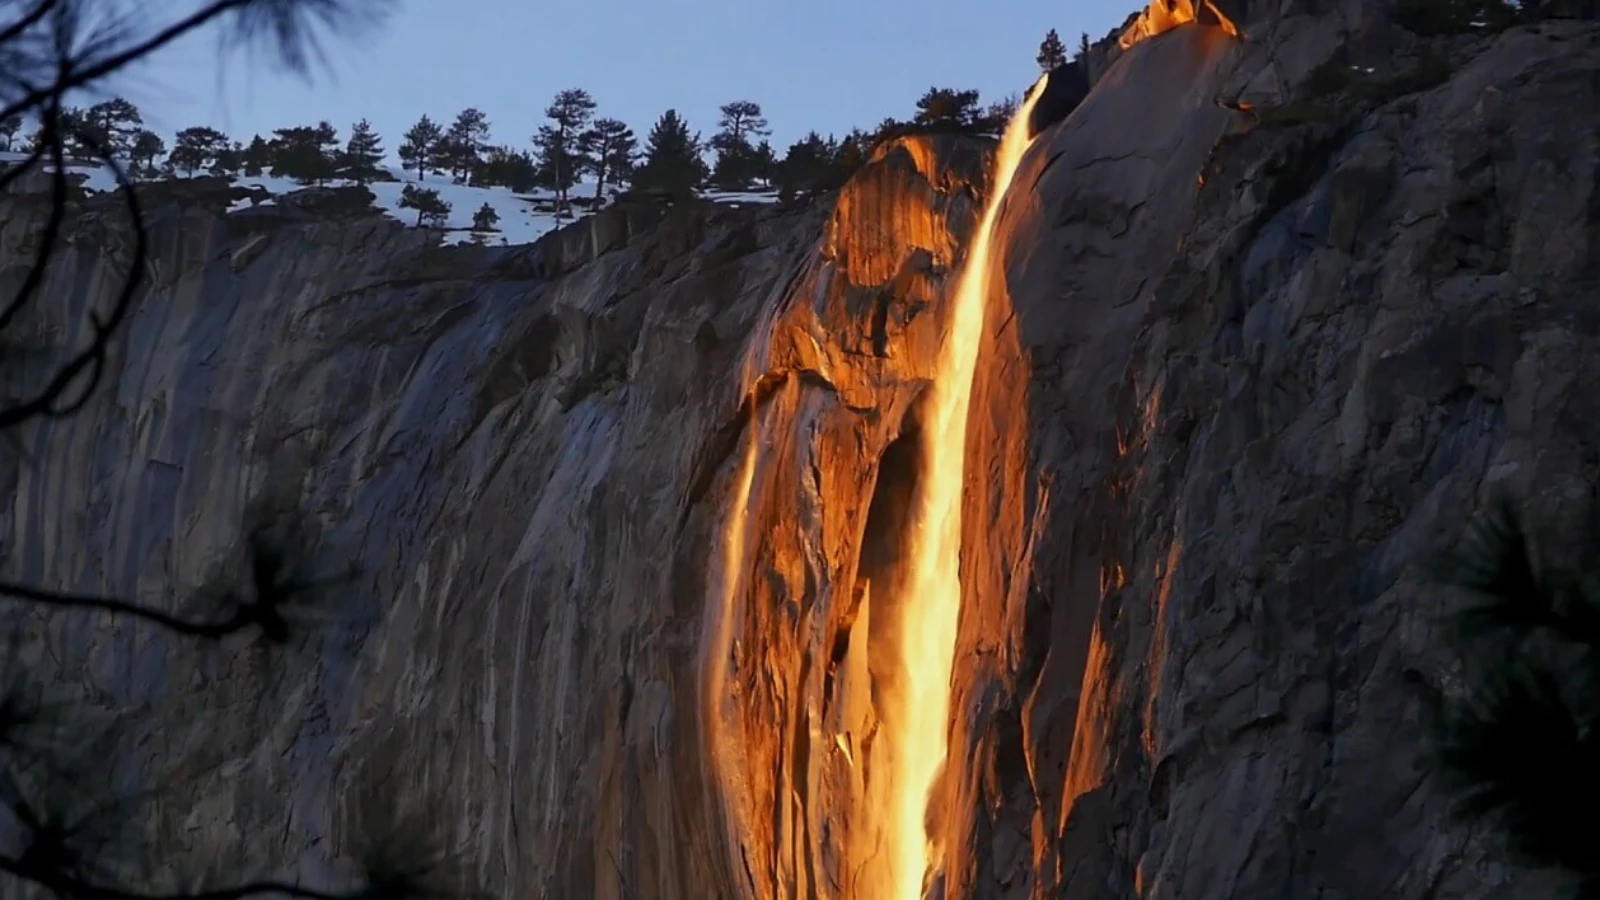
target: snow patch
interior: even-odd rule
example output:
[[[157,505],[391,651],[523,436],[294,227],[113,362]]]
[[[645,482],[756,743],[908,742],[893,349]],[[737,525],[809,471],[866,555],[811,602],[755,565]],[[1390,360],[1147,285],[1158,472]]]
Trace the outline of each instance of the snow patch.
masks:
[[[730,191],[708,190],[701,192],[702,198],[713,202],[734,205],[759,204],[768,204],[777,202],[777,192],[772,190],[760,191]]]
[[[108,167],[98,162],[86,160],[75,160],[68,157],[65,168],[69,174],[82,176],[82,185],[86,191],[97,193],[112,191],[117,188],[117,180],[113,171]],[[0,151],[0,164],[7,165],[24,161],[29,158],[29,154],[15,151]],[[47,163],[41,167],[45,172],[53,172],[55,168]]]
[[[486,243],[518,245],[529,244],[562,225],[574,221],[572,211],[558,221],[554,214],[554,191],[538,190],[520,194],[505,188],[455,184],[445,176],[433,181],[419,180],[415,173],[388,169],[397,181],[368,183],[365,187],[373,193],[377,209],[411,227],[417,224],[417,211],[400,207],[400,195],[408,184],[435,191],[450,206],[442,242],[456,245],[474,240],[473,219],[479,208],[487,204],[498,216],[495,230],[477,236]],[[240,175],[228,179],[233,186],[259,189],[272,196],[265,198],[243,197],[229,205],[229,213],[274,203],[274,197],[303,189],[307,186],[286,178]],[[110,167],[91,161],[69,161],[67,171],[82,176],[84,190],[94,193],[113,191],[118,186]],[[706,191],[700,195],[708,201],[736,206],[777,202],[775,191]],[[578,204],[592,199],[596,191],[594,182],[580,182],[567,192],[579,218],[594,207]],[[26,153],[0,152],[0,164],[25,160]],[[616,193],[608,191],[608,202]]]

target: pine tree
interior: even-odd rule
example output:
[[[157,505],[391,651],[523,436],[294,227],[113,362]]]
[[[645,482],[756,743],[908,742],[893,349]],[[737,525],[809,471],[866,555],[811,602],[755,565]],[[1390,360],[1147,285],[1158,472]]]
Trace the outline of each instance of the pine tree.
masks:
[[[71,126],[67,130],[76,146],[75,155],[86,157],[94,157],[107,153],[118,157],[117,148],[113,145],[111,132],[102,123],[100,119],[90,119],[89,110],[81,110],[73,109],[70,115]]]
[[[142,115],[135,105],[119,96],[89,107],[82,115],[83,134],[91,137],[102,145],[105,151],[119,158],[126,158],[131,149],[134,136],[143,126]]]
[[[829,180],[829,187],[841,186],[847,179],[865,164],[873,144],[873,137],[860,129],[853,129],[839,143],[834,159],[834,169]]]
[[[918,124],[942,129],[969,130],[975,125],[979,116],[979,92],[975,90],[959,90],[935,87],[928,90],[917,102],[918,113],[915,120]]]
[[[96,158],[104,149],[104,141],[98,141],[94,129],[87,123],[84,110],[73,107],[67,107],[62,109],[57,118],[57,128],[60,135],[63,149],[67,156],[82,158]],[[29,137],[30,150],[36,148],[43,139],[43,129],[39,126]]]
[[[741,100],[720,106],[719,131],[713,136],[711,143],[716,152],[711,179],[720,187],[734,190],[747,188],[753,178],[758,177],[761,165],[753,139],[766,137],[770,132],[759,104],[749,101]]]
[[[554,192],[558,219],[563,213],[568,191],[580,180],[582,172],[587,168],[587,162],[577,144],[577,137],[566,134],[559,126],[547,125],[539,127],[533,138],[536,154],[540,185]]]
[[[437,190],[419,187],[413,184],[407,184],[402,189],[398,205],[402,208],[417,210],[416,226],[443,227],[451,211],[451,205],[440,197]]]
[[[598,202],[603,200],[605,187],[624,183],[631,175],[636,161],[638,141],[631,128],[619,120],[608,118],[599,118],[581,134],[578,142],[582,161],[587,171],[596,177],[594,198]]]
[[[837,144],[812,130],[800,140],[790,145],[783,160],[776,165],[773,179],[779,190],[780,198],[786,202],[793,199],[802,191],[813,190],[826,181],[837,153]]]
[[[180,172],[187,176],[193,176],[195,172],[214,163],[218,154],[228,150],[229,144],[227,136],[216,129],[204,126],[196,126],[181,130],[175,136],[174,145],[167,159],[167,166],[175,172]]]
[[[485,186],[501,186],[518,193],[527,193],[539,186],[540,176],[539,165],[528,152],[503,146],[488,147],[478,168],[473,175],[473,183]]]
[[[770,186],[775,178],[778,160],[775,150],[768,140],[763,139],[754,149],[750,161],[750,175],[754,180]]]
[[[592,117],[597,105],[591,96],[583,89],[568,89],[558,92],[544,114],[552,124],[540,127],[534,137],[545,182],[556,192],[556,211],[558,220],[566,203],[569,189],[576,184],[588,165],[579,144],[579,138]]]
[[[643,164],[635,172],[633,182],[634,189],[659,191],[678,196],[689,196],[702,185],[710,173],[702,157],[702,145],[699,135],[691,132],[687,123],[675,110],[669,109],[658,119],[648,136]]]
[[[23,126],[23,118],[19,115],[14,115],[4,119],[0,119],[0,150],[7,152],[12,150],[13,143]]]
[[[316,126],[275,129],[273,139],[269,142],[272,152],[271,173],[273,177],[291,178],[302,183],[319,184],[334,177],[337,171],[335,154],[339,145],[336,128],[330,122],[322,121]]]
[[[753,143],[753,139],[771,135],[767,120],[763,115],[761,105],[752,101],[741,100],[722,105],[719,109],[721,116],[718,133],[713,139],[713,146],[723,143],[738,145],[742,144],[747,145]]]
[[[1066,49],[1056,30],[1052,28],[1048,31],[1039,48],[1036,61],[1042,71],[1048,72],[1067,63]]]
[[[272,165],[272,149],[270,144],[257,133],[241,154],[241,172],[248,177],[259,177]]]
[[[364,185],[382,173],[382,162],[384,154],[380,138],[367,120],[363,119],[353,125],[350,136],[339,158],[339,175]]]
[[[992,103],[974,120],[974,127],[983,133],[999,136],[1003,133],[1020,104],[1020,98],[1013,94]]]
[[[152,131],[140,128],[132,137],[129,152],[131,167],[135,174],[153,176],[157,170],[155,160],[166,152],[165,144],[161,137]]]
[[[444,135],[441,127],[424,114],[403,136],[403,141],[397,151],[398,156],[407,171],[416,170],[419,181],[424,181],[426,172],[437,165],[439,147]]]
[[[478,109],[469,107],[459,114],[437,144],[435,166],[449,173],[457,183],[468,183],[473,172],[479,165],[490,136],[490,123],[485,113]]]
[[[500,218],[496,210],[485,201],[475,213],[473,217],[472,230],[476,232],[486,232],[497,231]]]
[[[218,152],[210,167],[210,171],[214,175],[225,177],[231,177],[240,174],[243,167],[243,159],[245,148],[241,143],[234,141]]]

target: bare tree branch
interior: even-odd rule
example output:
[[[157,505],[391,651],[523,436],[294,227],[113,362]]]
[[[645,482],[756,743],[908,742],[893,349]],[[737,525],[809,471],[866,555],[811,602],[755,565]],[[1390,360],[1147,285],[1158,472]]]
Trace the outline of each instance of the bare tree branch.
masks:
[[[126,206],[133,235],[131,268],[111,309],[107,315],[89,314],[92,337],[88,347],[78,353],[59,369],[42,391],[30,399],[0,409],[0,432],[35,417],[58,418],[74,414],[85,405],[103,376],[112,337],[131,311],[147,272],[149,240],[138,195],[123,165],[91,136],[81,136],[113,173]],[[52,208],[44,234],[45,247],[37,257],[15,299],[0,315],[0,332],[10,323],[16,314],[40,288],[60,234],[65,208],[65,164],[60,139],[49,140],[54,167]],[[68,390],[86,373],[86,380],[75,399],[59,403]]]

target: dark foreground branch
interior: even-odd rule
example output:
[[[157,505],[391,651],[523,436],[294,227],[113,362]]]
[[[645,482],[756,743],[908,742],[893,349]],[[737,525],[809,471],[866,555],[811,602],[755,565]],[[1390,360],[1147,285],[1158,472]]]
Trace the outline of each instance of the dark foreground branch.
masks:
[[[244,42],[264,37],[275,45],[279,61],[291,70],[306,72],[316,52],[315,33],[318,26],[337,30],[380,20],[392,7],[394,0],[211,0],[189,14],[142,38],[119,47],[104,48],[99,56],[68,56],[80,45],[75,41],[56,41],[62,55],[54,77],[47,86],[35,87],[25,80],[29,72],[8,74],[16,98],[0,109],[0,119],[33,112],[52,103],[59,104],[68,93],[97,83],[162,50],[183,37],[214,24],[232,24],[232,37]],[[42,0],[0,33],[0,48],[14,44],[51,18],[58,22],[56,37],[80,37],[86,27],[85,12],[92,5],[81,0]]]
[[[77,143],[113,174],[129,220],[122,283],[110,303],[87,314],[87,332],[37,380],[19,380],[27,389],[0,397],[0,436],[19,446],[28,424],[80,413],[106,377],[113,339],[126,325],[146,284],[151,243],[138,193],[123,165],[96,136],[69,129],[67,102],[72,91],[89,88],[203,27],[219,24],[232,44],[264,38],[284,68],[306,74],[317,53],[315,34],[370,24],[393,6],[394,0],[195,0],[188,15],[148,29],[139,26],[157,4],[116,4],[101,0],[0,0],[0,120],[20,115],[36,122],[38,141],[19,162],[0,168],[0,193],[41,171],[49,176],[49,208],[31,239],[35,251],[13,293],[0,298],[0,350],[19,358],[41,355],[29,314],[45,301],[45,285],[64,245],[72,188],[68,143]],[[464,877],[451,877],[449,859],[422,830],[432,817],[381,816],[381,827],[360,837],[366,850],[354,854],[361,873],[350,890],[315,889],[288,881],[259,880],[189,892],[164,893],[128,887],[114,862],[131,863],[146,857],[125,847],[110,848],[104,828],[131,824],[131,820],[109,821],[104,806],[66,825],[60,809],[73,807],[117,769],[113,747],[126,736],[110,728],[103,746],[85,737],[92,721],[78,701],[60,702],[24,685],[0,695],[0,809],[9,816],[7,852],[0,854],[0,876],[30,883],[50,894],[86,900],[222,900],[271,895],[309,900],[424,900],[463,896]],[[308,546],[267,526],[248,530],[248,570],[227,589],[201,591],[220,603],[212,615],[181,616],[116,598],[0,581],[0,597],[41,608],[128,617],[192,639],[214,640],[258,628],[267,641],[284,644],[291,636],[291,618],[319,611],[298,599],[313,588],[349,579],[354,573],[312,578],[298,564]],[[0,653],[0,662],[31,666],[15,646]],[[53,800],[35,809],[23,798],[37,791]]]
[[[307,563],[303,535],[275,533],[264,520],[247,524],[247,584],[242,587],[229,587],[214,594],[226,611],[212,619],[189,619],[113,597],[52,590],[0,579],[0,596],[55,609],[91,611],[134,618],[185,636],[206,639],[219,639],[257,627],[268,641],[282,645],[291,637],[290,610],[310,611],[300,599],[311,592],[352,581],[360,572],[353,564],[337,574],[314,575]]]
[[[132,310],[147,273],[150,242],[139,197],[125,168],[107,148],[85,135],[79,138],[92,148],[104,165],[113,173],[126,209],[133,236],[129,269],[109,312],[89,314],[91,333],[88,346],[71,357],[36,395],[0,409],[0,432],[36,418],[62,418],[83,409],[104,376],[113,337]],[[13,302],[0,312],[0,331],[10,324],[15,315],[38,294],[57,245],[66,207],[66,180],[64,155],[55,122],[45,124],[54,169],[52,209],[45,228],[44,242]],[[75,384],[79,386],[75,397],[64,400]]]
[[[196,892],[161,893],[134,891],[91,882],[45,865],[31,863],[26,858],[0,857],[0,872],[31,882],[65,897],[80,898],[84,900],[241,900],[245,898],[272,895],[310,900],[421,900],[442,895],[423,883],[410,884],[394,883],[383,884],[372,881],[357,890],[346,892],[321,891],[285,882],[266,880]]]
[[[23,114],[39,120],[41,142],[25,159],[0,172],[0,191],[47,163],[51,169],[51,206],[41,237],[41,246],[15,295],[0,307],[0,337],[37,298],[60,244],[69,187],[63,118],[66,98],[74,91],[94,85],[161,50],[185,36],[211,25],[228,25],[230,38],[244,44],[263,38],[275,46],[280,63],[304,74],[317,54],[316,29],[346,30],[379,20],[393,6],[393,0],[209,0],[187,15],[134,41],[132,20],[115,20],[95,31],[93,16],[109,17],[102,0],[37,0],[14,20],[0,27],[0,121]],[[112,169],[128,208],[135,244],[122,288],[109,313],[90,315],[90,345],[62,366],[38,395],[0,409],[0,433],[37,418],[60,418],[80,411],[103,377],[110,339],[129,314],[147,270],[148,238],[140,206],[126,172],[110,153],[81,133],[71,137],[90,146],[100,163]],[[75,385],[80,389],[72,400],[62,400]],[[49,55],[36,51],[47,46]]]
[[[103,874],[107,867],[98,864],[105,853],[104,826],[121,820],[108,820],[105,815],[121,803],[98,803],[90,813],[68,821],[58,804],[34,807],[13,789],[4,803],[22,830],[21,851],[0,854],[0,873],[35,884],[60,896],[88,900],[225,900],[272,895],[309,900],[464,900],[478,895],[453,889],[451,883],[459,880],[450,855],[440,849],[436,834],[413,817],[390,817],[356,857],[359,887],[342,890],[312,888],[293,881],[262,879],[192,891],[154,891],[129,888]],[[93,837],[98,830],[103,838],[98,841]]]
[[[1436,741],[1438,767],[1461,801],[1456,812],[1469,820],[1494,822],[1521,859],[1536,866],[1557,868],[1577,876],[1582,897],[1600,897],[1600,824],[1588,813],[1600,803],[1600,601],[1587,572],[1563,571],[1537,558],[1521,519],[1508,501],[1502,501],[1470,525],[1457,549],[1443,558],[1435,573],[1441,582],[1469,594],[1473,601],[1452,616],[1463,662],[1463,695],[1443,706]]]
[[[0,595],[53,608],[85,610],[132,617],[161,627],[178,634],[199,638],[221,638],[244,631],[254,625],[269,621],[269,614],[256,604],[244,604],[226,618],[210,621],[192,621],[133,603],[105,596],[56,592],[8,581],[0,581]]]
[[[0,172],[0,190],[5,190],[25,175],[38,169],[48,160],[53,167],[51,174],[51,207],[41,234],[41,245],[32,262],[21,286],[9,302],[0,311],[0,334],[12,325],[17,316],[36,295],[59,242],[67,205],[68,180],[65,169],[65,156],[59,132],[59,113],[47,113],[41,126],[41,144],[22,162]]]

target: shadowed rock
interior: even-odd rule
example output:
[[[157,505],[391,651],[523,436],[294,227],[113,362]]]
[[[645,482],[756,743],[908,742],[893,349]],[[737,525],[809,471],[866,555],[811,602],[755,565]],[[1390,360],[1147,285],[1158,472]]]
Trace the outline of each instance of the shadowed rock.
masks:
[[[1087,96],[1089,89],[1089,80],[1082,64],[1075,61],[1057,67],[1050,72],[1043,94],[1033,108],[1029,126],[1029,137],[1036,136],[1051,126],[1065,119]]]

